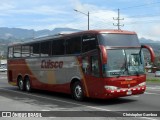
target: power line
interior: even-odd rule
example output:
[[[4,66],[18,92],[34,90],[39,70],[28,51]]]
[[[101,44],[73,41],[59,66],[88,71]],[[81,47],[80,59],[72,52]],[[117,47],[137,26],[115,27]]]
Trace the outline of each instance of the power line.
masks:
[[[149,20],[145,21],[137,21],[125,24],[128,25],[136,24],[149,23],[155,23],[160,21],[160,20]]]
[[[156,14],[147,14],[135,15],[127,17],[129,18],[142,18],[145,17],[143,18],[148,17],[155,17],[160,16],[160,14],[158,13]]]
[[[159,4],[160,2],[160,1],[158,2],[156,2],[144,4],[133,6],[122,8],[120,9],[123,10],[134,8],[146,6],[154,5],[155,4]]]

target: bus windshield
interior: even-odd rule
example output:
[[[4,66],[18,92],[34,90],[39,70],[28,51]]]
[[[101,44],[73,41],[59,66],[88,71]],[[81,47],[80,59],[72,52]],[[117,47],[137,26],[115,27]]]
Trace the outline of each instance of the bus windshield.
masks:
[[[107,77],[119,76],[134,75],[144,74],[144,64],[143,60],[144,61],[142,57],[143,55],[141,54],[143,54],[140,49],[136,48],[137,49],[121,49],[107,50],[107,54],[108,58],[106,67],[105,68],[105,73]]]
[[[97,37],[99,38],[99,43],[100,45],[109,46],[127,46],[131,47],[129,46],[135,47],[140,46],[140,44],[138,38],[136,34],[109,34],[103,33],[105,34],[101,34]]]

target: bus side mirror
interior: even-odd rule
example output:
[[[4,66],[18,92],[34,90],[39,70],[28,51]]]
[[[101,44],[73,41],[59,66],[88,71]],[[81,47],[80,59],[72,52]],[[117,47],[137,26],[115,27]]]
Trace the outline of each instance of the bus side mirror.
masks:
[[[107,51],[105,47],[101,45],[99,45],[99,46],[101,53],[102,64],[107,64]]]
[[[153,47],[151,47],[147,45],[141,45],[141,49],[144,48],[146,48],[150,53],[151,58],[151,62],[154,62],[155,58],[155,54],[152,48]]]

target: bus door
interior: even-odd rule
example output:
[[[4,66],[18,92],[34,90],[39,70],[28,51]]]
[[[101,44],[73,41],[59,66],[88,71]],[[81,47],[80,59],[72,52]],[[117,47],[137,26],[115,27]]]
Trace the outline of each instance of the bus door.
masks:
[[[97,92],[100,92],[99,88],[103,86],[101,85],[102,83],[100,80],[100,58],[97,52],[93,52],[95,53],[91,53],[87,55],[84,55],[82,58],[82,67],[83,73],[87,88],[85,88],[89,90],[88,91],[90,97],[95,96],[99,93]]]

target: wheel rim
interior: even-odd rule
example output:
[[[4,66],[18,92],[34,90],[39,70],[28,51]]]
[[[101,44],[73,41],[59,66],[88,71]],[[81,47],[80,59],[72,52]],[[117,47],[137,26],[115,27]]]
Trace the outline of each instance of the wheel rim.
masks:
[[[20,79],[19,83],[19,87],[22,91],[23,87],[23,83],[22,79]]]
[[[27,79],[26,86],[27,91],[31,90],[30,89],[30,83]]]
[[[82,95],[82,89],[80,85],[77,85],[75,88],[75,94],[77,98],[80,98]]]

